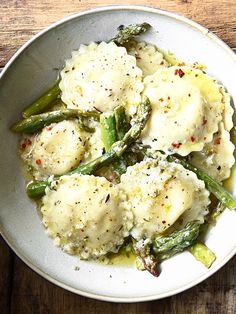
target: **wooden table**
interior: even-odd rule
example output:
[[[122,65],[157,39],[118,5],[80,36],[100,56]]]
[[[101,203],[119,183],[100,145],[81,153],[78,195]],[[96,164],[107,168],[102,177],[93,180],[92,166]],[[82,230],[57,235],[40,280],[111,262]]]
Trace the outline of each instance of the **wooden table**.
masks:
[[[236,258],[232,259],[224,268],[207,280],[195,287],[181,294],[158,301],[132,304],[115,304],[97,301],[75,295],[60,288],[50,283],[35,273],[25,265],[21,261],[0,238],[0,313],[15,313],[19,314],[38,313],[42,314],[51,313],[64,313],[68,314],[77,313],[133,313],[200,313],[236,313],[236,302],[235,298],[236,290]],[[236,0],[161,0],[157,1],[151,0],[108,1],[62,0],[0,0],[0,67],[3,67],[16,50],[36,33],[51,23],[69,14],[97,6],[112,4],[142,4],[177,12],[190,18],[208,28],[219,36],[236,52]]]

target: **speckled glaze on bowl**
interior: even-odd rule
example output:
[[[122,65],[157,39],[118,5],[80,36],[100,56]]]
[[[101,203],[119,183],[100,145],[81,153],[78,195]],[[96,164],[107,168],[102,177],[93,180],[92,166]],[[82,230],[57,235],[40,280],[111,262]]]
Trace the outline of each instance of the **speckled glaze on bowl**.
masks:
[[[1,156],[0,171],[1,175],[0,196],[0,229],[3,237],[19,257],[29,266],[38,273],[50,281],[73,292],[92,298],[116,302],[136,302],[163,298],[178,293],[195,285],[210,276],[226,263],[236,253],[236,212],[225,211],[216,226],[209,231],[207,238],[207,245],[217,254],[217,259],[211,269],[207,269],[193,258],[187,251],[163,263],[161,267],[161,275],[157,278],[152,277],[148,272],[141,272],[130,266],[115,266],[80,261],[75,257],[67,255],[53,245],[53,241],[46,236],[33,202],[28,199],[25,193],[24,182],[17,152],[18,137],[9,131],[9,126],[20,117],[21,109],[42,93],[57,78],[58,68],[62,68],[65,59],[70,57],[72,50],[78,49],[80,44],[110,39],[116,33],[116,29],[119,25],[147,21],[153,26],[152,30],[143,36],[144,40],[154,43],[162,49],[172,51],[181,59],[192,62],[197,61],[207,64],[207,73],[215,77],[224,84],[235,100],[236,98],[236,58],[232,50],[218,38],[205,28],[185,18],[172,13],[147,7],[131,6],[111,6],[83,12],[66,18],[54,24],[37,35],[20,49],[7,64],[1,75],[0,84],[0,120],[1,140],[0,144]],[[75,266],[79,266],[80,270],[75,272]],[[236,189],[234,184],[233,191],[236,196]]]

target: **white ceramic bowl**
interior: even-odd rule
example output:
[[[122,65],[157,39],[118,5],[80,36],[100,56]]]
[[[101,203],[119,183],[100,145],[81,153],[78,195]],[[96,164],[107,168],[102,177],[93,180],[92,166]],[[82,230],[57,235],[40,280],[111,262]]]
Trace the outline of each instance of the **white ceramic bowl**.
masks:
[[[23,107],[42,93],[56,78],[58,72],[57,68],[62,68],[65,59],[69,58],[72,50],[77,49],[81,43],[106,40],[114,36],[117,27],[122,24],[128,24],[146,21],[153,26],[152,30],[143,36],[144,40],[154,43],[162,49],[172,51],[181,59],[192,62],[197,61],[207,64],[207,73],[215,77],[224,84],[235,100],[236,98],[236,57],[229,47],[205,28],[185,18],[172,13],[147,7],[129,6],[113,6],[82,12],[59,21],[37,35],[20,49],[11,59],[1,74],[0,87],[0,112],[1,122],[0,126],[1,138],[0,148],[1,154],[1,162],[0,166],[1,180],[0,193],[1,197],[0,226],[1,234],[19,257],[28,265],[38,273],[52,282],[64,288],[79,294],[97,299],[118,302],[133,302],[157,299],[175,294],[193,286],[210,276],[227,262],[236,253],[236,212],[225,211],[216,226],[207,235],[207,245],[217,254],[217,259],[212,268],[208,270],[187,252],[181,254],[163,263],[161,275],[157,278],[152,277],[148,272],[141,272],[130,266],[111,266],[88,262],[81,262],[75,257],[67,255],[53,245],[53,241],[47,237],[35,208],[35,204],[28,199],[25,193],[25,184],[17,154],[17,147],[18,137],[9,131],[9,126],[19,118]],[[75,266],[80,266],[79,272],[74,270]]]

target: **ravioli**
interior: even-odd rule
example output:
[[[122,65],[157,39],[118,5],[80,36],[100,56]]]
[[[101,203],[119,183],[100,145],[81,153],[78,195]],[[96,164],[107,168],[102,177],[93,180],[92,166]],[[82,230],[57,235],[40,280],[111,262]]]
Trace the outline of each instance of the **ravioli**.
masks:
[[[69,108],[79,108],[85,110],[96,108],[101,111],[110,111],[120,104],[124,105],[129,112],[134,113],[136,110],[136,105],[140,102],[141,98],[140,94],[143,90],[142,75],[142,71],[136,65],[136,59],[132,56],[128,55],[125,47],[119,47],[112,43],[101,42],[100,44],[95,43],[91,43],[87,46],[82,44],[78,51],[72,52],[72,58],[66,61],[66,66],[61,72],[61,78],[60,87],[62,91],[62,99]]]
[[[129,231],[132,227],[133,223],[133,216],[131,211],[121,208],[119,204],[120,198],[118,188],[105,179],[106,178],[84,175],[75,174],[70,176],[63,176],[59,179],[51,184],[50,188],[47,188],[46,193],[42,200],[42,204],[41,210],[43,217],[43,223],[47,230],[47,234],[55,240],[55,244],[61,247],[65,252],[78,255],[83,259],[96,258],[109,252],[116,252],[123,242],[125,237],[129,235]]]
[[[37,179],[46,177],[50,175],[59,175],[64,174],[80,164],[83,158],[85,151],[85,133],[79,127],[77,121],[61,121],[63,122],[56,123],[44,128],[40,133],[30,139],[30,144],[22,153],[22,157],[34,170],[34,175]]]
[[[151,239],[157,234],[161,233],[166,230],[172,225],[181,217],[181,222],[183,225],[190,221],[197,219],[202,222],[204,221],[204,216],[207,212],[207,207],[209,203],[209,193],[205,188],[204,182],[199,180],[195,173],[185,169],[180,164],[170,163],[164,160],[155,161],[148,158],[147,160],[128,168],[127,173],[121,176],[120,188],[127,194],[127,199],[124,203],[124,207],[133,211],[134,217],[134,226],[131,231],[131,235],[138,240],[145,238]]]
[[[163,55],[161,52],[159,52],[155,46],[145,42],[140,42],[132,41],[127,45],[127,49],[128,53],[136,58],[136,62],[138,67],[142,70],[143,74],[144,78],[145,77],[152,74],[158,69],[163,67],[167,67],[169,64],[164,60]]]
[[[145,86],[143,94],[150,99],[152,107],[152,114],[141,136],[143,143],[150,146],[154,149],[163,151],[169,154],[177,153],[183,156],[185,156],[194,151],[202,151],[204,144],[212,140],[214,134],[218,129],[218,124],[223,119],[222,115],[225,107],[224,98],[220,90],[221,86],[213,79],[200,70],[185,66],[179,67],[174,66],[167,68],[159,69],[153,75],[145,77],[144,82]]]
[[[233,165],[235,161],[234,156],[234,150],[235,146],[230,140],[230,136],[229,132],[225,130],[223,122],[220,122],[219,130],[216,134],[215,132],[212,142],[206,144],[201,152],[194,152],[189,158],[190,162],[195,166],[205,171],[209,175],[216,180],[220,182],[226,179],[230,176],[230,170]]]

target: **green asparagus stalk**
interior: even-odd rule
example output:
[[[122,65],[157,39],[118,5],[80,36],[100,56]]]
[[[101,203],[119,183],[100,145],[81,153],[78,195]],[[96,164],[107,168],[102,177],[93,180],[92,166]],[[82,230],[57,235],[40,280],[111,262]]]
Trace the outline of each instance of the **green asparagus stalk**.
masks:
[[[205,245],[201,243],[196,243],[188,249],[191,254],[199,261],[202,263],[208,268],[212,265],[216,258],[215,254]]]
[[[99,117],[99,113],[96,111],[83,111],[76,109],[60,109],[62,110],[53,111],[36,115],[34,115],[28,118],[20,120],[20,121],[12,125],[11,130],[15,132],[32,133],[36,132],[40,130],[44,127],[51,124],[72,118],[80,117],[92,117],[96,119],[100,118]]]
[[[88,126],[86,122],[87,118],[82,116],[78,116],[77,118],[78,120],[78,124],[81,129],[89,133],[93,133],[97,130],[95,128]],[[98,118],[94,117],[95,120]]]
[[[151,248],[150,244],[148,240],[141,240],[137,242],[135,239],[132,239],[133,249],[135,253],[137,256],[139,264],[139,269],[145,269],[149,271],[153,276],[157,277],[158,275],[158,260],[151,250]]]
[[[113,113],[104,113],[100,115],[100,124],[101,134],[105,149],[106,153],[109,150],[113,143],[117,142],[116,125],[115,117]]]
[[[225,209],[225,207],[220,201],[210,214],[208,218],[208,222],[212,224],[215,224],[217,219],[222,213]]]
[[[181,158],[177,158],[176,156],[171,155],[167,157],[167,160],[171,162],[175,162],[180,164],[185,168],[195,173],[199,179],[204,181],[207,189],[213,194],[214,194],[217,199],[226,207],[230,209],[236,209],[236,201],[229,192],[224,189],[220,184],[208,175],[203,171],[192,165],[185,160]]]
[[[125,133],[129,130],[130,126],[129,121],[128,123],[127,118],[124,107],[123,106],[119,106],[115,108],[114,113],[115,111],[116,127],[117,131],[118,139],[122,139]],[[126,168],[129,166],[131,166],[143,159],[139,157],[142,155],[139,151],[138,153],[131,150],[130,150],[126,152],[125,153],[122,157],[126,166]],[[121,173],[120,174],[124,173],[124,171]]]
[[[54,85],[41,96],[31,104],[27,107],[24,109],[23,114],[22,112],[24,118],[27,118],[33,115],[39,114],[43,112],[47,109],[52,105],[53,105],[53,101],[58,98],[60,94],[59,81],[57,81]]]
[[[123,139],[114,143],[111,147],[108,152],[92,161],[84,165],[82,165],[67,174],[67,175],[71,175],[76,173],[83,174],[91,174],[104,166],[108,165],[114,160],[121,157],[128,147],[139,137],[141,132],[145,126],[147,121],[150,116],[151,111],[151,107],[149,99],[145,97],[142,103],[139,105],[137,117],[133,119],[132,127],[129,130],[125,135]],[[45,191],[44,186],[45,188],[51,183],[47,180],[45,181],[33,181],[28,184],[27,188],[27,192],[28,196],[32,198],[36,198],[40,197],[44,195]],[[56,180],[59,177],[55,177]]]
[[[124,136],[128,131],[130,127],[129,122],[128,124],[127,117],[125,112],[125,108],[122,106],[117,106],[114,111],[116,123],[116,129],[117,135],[119,140],[122,140]],[[127,167],[130,163],[130,160],[132,156],[126,152],[119,161],[119,164],[117,168],[116,166],[116,169],[119,175],[120,175],[126,172]]]
[[[126,26],[128,27],[121,26],[119,27],[119,31],[117,35],[108,42],[113,42],[116,44],[121,46],[125,44],[135,37],[147,31],[151,26],[151,25],[145,22],[144,23],[138,24],[133,24]]]
[[[188,223],[187,223],[185,227],[183,229],[175,231],[169,235],[165,236],[158,236],[154,239],[153,244],[153,250],[159,261],[165,260],[166,259],[182,251],[193,244],[196,240],[199,234],[200,230],[200,225],[198,221],[193,221]]]
[[[102,138],[106,153],[110,148],[117,140],[116,122],[114,113],[103,113],[100,117],[100,126]],[[120,174],[124,173],[126,169],[126,166],[123,161],[121,157],[120,159],[114,161],[113,168],[118,174]]]
[[[43,181],[32,181],[28,184],[26,188],[27,194],[30,198],[32,198],[36,199],[44,195],[47,187],[50,186],[50,180],[47,180]]]
[[[119,140],[121,140],[124,136],[126,132],[128,132],[130,125],[127,120],[127,119],[124,106],[119,106],[115,108],[114,113],[115,111],[116,129],[117,135]],[[136,155],[134,153],[130,152],[125,152],[125,153],[122,157],[122,158],[118,167],[116,167],[116,171],[118,172],[119,176],[126,172],[127,166],[135,164],[137,161]]]
[[[127,119],[124,107],[122,106],[117,106],[114,111],[115,115],[116,129],[117,135],[119,140],[123,139],[123,138],[125,134],[129,129],[129,124],[127,121]]]

